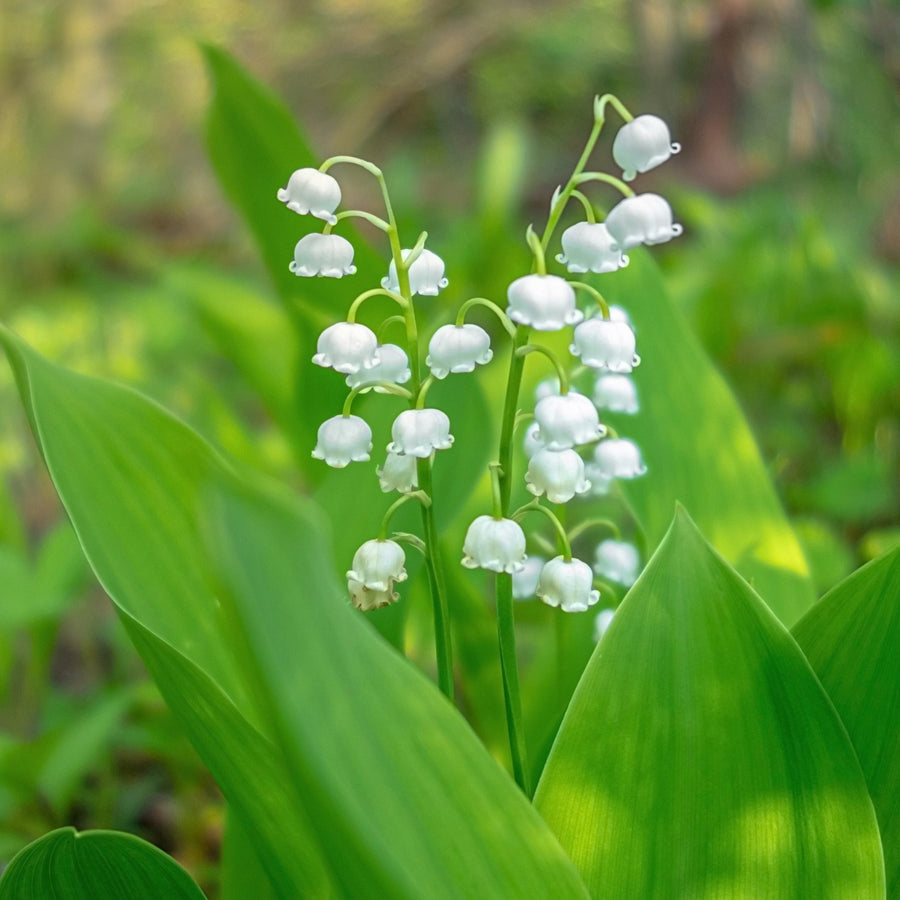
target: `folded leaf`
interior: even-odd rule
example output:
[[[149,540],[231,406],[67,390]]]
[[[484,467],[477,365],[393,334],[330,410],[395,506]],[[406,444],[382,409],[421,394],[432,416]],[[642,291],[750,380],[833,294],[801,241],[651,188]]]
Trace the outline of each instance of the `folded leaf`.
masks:
[[[793,629],[793,634],[836,708],[848,732],[866,779],[881,829],[889,899],[900,898],[900,753],[900,665],[900,552],[899,548],[862,567],[827,594]]]
[[[875,816],[858,763],[840,720],[798,647],[760,599],[702,537],[686,514],[681,511],[648,567],[624,601],[592,657],[571,702],[537,790],[535,804],[577,864],[594,897],[622,900],[728,900],[765,897],[864,900],[884,897],[884,869]]]
[[[119,832],[97,830],[78,833],[74,828],[67,827],[50,832],[27,846],[12,860],[0,879],[0,900],[98,900],[102,898],[163,898],[170,900],[203,900],[204,894],[190,877],[172,858],[140,838]]]

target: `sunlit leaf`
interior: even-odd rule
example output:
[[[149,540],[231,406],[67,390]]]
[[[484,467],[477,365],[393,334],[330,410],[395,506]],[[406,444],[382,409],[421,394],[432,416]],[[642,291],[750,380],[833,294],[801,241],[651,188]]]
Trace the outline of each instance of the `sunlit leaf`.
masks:
[[[856,757],[842,725],[810,667],[787,632],[732,568],[708,545],[685,513],[680,512],[666,538],[625,600],[595,652],[574,695],[538,787],[535,804],[577,864],[594,897],[645,900],[688,897],[692,900],[740,900],[767,897],[867,900],[884,897],[883,863],[875,816]]]
[[[68,827],[50,832],[22,849],[0,877],[0,900],[98,900],[102,898],[164,898],[168,900],[203,900],[204,894],[186,872],[170,857],[146,841],[125,833],[101,830],[80,832]]]
[[[826,595],[793,629],[793,634],[835,706],[848,732],[864,773],[879,821],[884,849],[889,898],[900,898],[900,755],[896,752],[900,744],[900,547],[858,570]]]

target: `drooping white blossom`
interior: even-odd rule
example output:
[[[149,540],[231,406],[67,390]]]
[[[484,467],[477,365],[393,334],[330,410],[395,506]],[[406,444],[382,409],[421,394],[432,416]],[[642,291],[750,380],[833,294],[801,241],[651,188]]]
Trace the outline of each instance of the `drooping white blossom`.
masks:
[[[610,539],[606,539],[597,545],[595,553],[594,571],[598,576],[607,578],[626,587],[631,587],[636,580],[640,570],[640,558],[637,550],[631,543]]]
[[[370,427],[363,419],[355,415],[343,416],[339,415],[326,420],[318,429],[316,446],[312,453],[312,457],[325,461],[330,467],[343,468],[351,462],[367,461],[372,448],[372,435]]]
[[[606,429],[599,421],[597,410],[588,398],[570,389],[567,394],[546,396],[536,404],[534,412],[535,420],[539,427],[539,438],[549,450],[560,450],[595,441],[605,434]]]
[[[320,366],[333,368],[344,375],[354,374],[363,369],[372,369],[379,361],[377,351],[378,343],[375,333],[366,326],[358,323],[338,322],[325,329],[318,338],[317,352],[312,358],[313,363]]]
[[[545,446],[540,437],[540,425],[536,422],[531,422],[526,430],[523,440],[523,448],[526,458],[530,459],[533,455]]]
[[[310,214],[331,224],[337,221],[334,211],[341,201],[341,191],[338,182],[330,175],[308,167],[296,170],[290,177],[286,187],[277,191],[277,198],[293,211],[299,214]]]
[[[410,290],[413,295],[428,296],[435,296],[449,284],[448,279],[444,277],[445,265],[442,259],[435,253],[427,249],[423,249],[420,254],[409,267],[408,273],[410,285]],[[388,275],[380,282],[384,289],[396,292],[400,290],[395,261],[391,260]],[[404,261],[412,250],[405,249],[400,252]]]
[[[595,468],[591,470],[606,479],[621,478],[633,478],[644,474],[647,470],[638,447],[633,441],[621,438],[614,439],[610,438],[599,443],[595,449],[592,462]]]
[[[473,520],[468,529],[464,540],[462,564],[468,568],[481,568],[496,572],[513,573],[523,568],[526,556],[526,539],[521,527],[514,520],[503,518],[497,519],[488,515],[482,515]]]
[[[435,378],[442,379],[451,373],[465,373],[473,371],[478,364],[486,364],[493,358],[493,352],[490,346],[490,336],[484,329],[475,324],[468,323],[458,326],[450,324],[441,326],[430,339],[426,364]]]
[[[512,573],[512,592],[515,600],[526,600],[534,598],[539,576],[546,561],[543,557],[528,554],[522,568]]]
[[[679,144],[672,142],[669,129],[666,123],[660,117],[645,114],[635,118],[621,127],[615,137],[612,150],[614,160],[623,170],[623,180],[632,181],[638,173],[643,173],[667,161],[671,155],[678,153],[681,148]]]
[[[560,391],[560,383],[558,377],[552,376],[540,381],[535,388],[534,397],[536,403],[545,397],[553,395],[559,395]]]
[[[449,431],[450,425],[449,419],[443,411],[431,408],[403,410],[396,418],[392,426],[392,441],[387,448],[388,452],[420,458],[426,458],[436,450],[450,448],[454,439]]]
[[[606,632],[613,619],[615,613],[614,609],[608,608],[600,611],[596,616],[594,621],[593,638],[594,642],[598,643]]]
[[[586,479],[584,462],[577,452],[571,449],[556,450],[540,449],[530,459],[525,478],[528,491],[537,497],[545,495],[551,503],[566,503],[576,495],[587,492],[590,488],[590,481]]]
[[[613,239],[604,223],[579,222],[564,231],[561,238],[563,252],[555,258],[572,273],[610,273],[628,264],[628,259]]]
[[[624,198],[610,211],[605,221],[606,226],[618,246],[625,251],[641,244],[653,245],[665,242],[682,233],[683,229],[680,224],[673,224],[671,207],[666,200],[657,194],[647,193]]]
[[[582,320],[583,315],[575,306],[575,292],[565,279],[552,275],[531,274],[518,278],[509,285],[507,294],[508,298],[507,314],[511,320],[519,324],[529,326],[540,331],[556,331],[566,326],[576,324]]]
[[[537,597],[551,607],[557,607],[566,612],[583,612],[598,602],[600,596],[599,591],[593,588],[593,572],[588,564],[578,559],[565,560],[562,556],[557,556],[546,563],[540,574],[536,591]]]
[[[365,611],[376,609],[398,599],[398,595],[393,589],[395,583],[406,580],[405,555],[401,546],[393,540],[369,540],[360,546],[354,555],[351,569],[346,574],[351,600],[356,607]]]
[[[374,353],[377,360],[376,364],[370,368],[364,368],[354,373],[347,375],[346,382],[349,388],[359,388],[368,385],[375,385],[374,390],[379,393],[385,393],[384,388],[378,386],[376,382],[386,382],[398,384],[405,384],[411,377],[408,356],[402,348],[394,344],[385,344],[376,346]]]
[[[580,358],[583,364],[596,370],[619,373],[628,373],[640,363],[640,358],[635,352],[635,334],[627,323],[593,316],[576,326],[569,349],[572,354]]]
[[[407,493],[418,487],[417,463],[417,457],[412,455],[402,455],[388,451],[384,464],[376,469],[380,487],[383,492],[397,491],[403,493]]]
[[[623,374],[599,374],[595,382],[592,398],[596,407],[614,412],[633,414],[639,412],[639,406],[636,388],[631,378]]]
[[[295,246],[294,258],[289,265],[290,271],[299,276],[309,277],[318,276],[337,278],[357,272],[353,262],[354,249],[351,243],[339,235],[312,233],[304,236]]]

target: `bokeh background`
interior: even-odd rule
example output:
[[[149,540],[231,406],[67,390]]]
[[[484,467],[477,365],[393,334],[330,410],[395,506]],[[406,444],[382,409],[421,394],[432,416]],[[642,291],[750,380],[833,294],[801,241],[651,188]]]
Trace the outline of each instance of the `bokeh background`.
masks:
[[[204,110],[211,94],[198,43],[221,44],[286,101],[323,158],[340,152],[371,158],[386,170],[401,215],[439,240],[470,232],[474,209],[483,228],[541,221],[552,189],[566,177],[590,127],[591,97],[615,91],[632,110],[662,114],[684,152],[640,183],[669,196],[686,235],[656,254],[675,299],[737,395],[804,547],[820,594],[855,567],[897,543],[900,490],[900,9],[888,0],[712,0],[449,2],[445,0],[331,0],[325,2],[162,0],[4,0],[0,14],[0,313],[4,321],[56,361],[145,389],[226,448],[291,481],[291,452],[259,403],[209,337],[195,308],[175,286],[179,271],[269,289],[257,252],[215,181],[204,143]],[[180,858],[214,896],[222,814],[215,787],[169,717],[85,566],[34,450],[6,368],[0,372],[0,578],[7,587],[0,616],[0,860],[52,826],[116,827],[142,834]],[[371,185],[347,173],[345,192],[366,207]],[[690,371],[671,390],[691,391]]]

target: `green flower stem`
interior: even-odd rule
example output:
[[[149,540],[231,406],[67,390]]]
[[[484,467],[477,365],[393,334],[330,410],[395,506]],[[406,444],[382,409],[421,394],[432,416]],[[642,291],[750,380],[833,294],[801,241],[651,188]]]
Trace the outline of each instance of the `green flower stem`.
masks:
[[[464,324],[466,314],[470,308],[477,306],[481,306],[492,311],[495,315],[504,329],[511,338],[515,338],[516,331],[516,327],[499,305],[485,298],[475,297],[464,302],[459,309],[456,320],[456,326],[459,327]]]
[[[415,500],[421,503],[425,507],[431,506],[431,497],[421,489],[404,494],[390,505],[383,518],[377,534],[377,539],[381,541],[386,540],[390,520],[398,509],[410,500]]]
[[[375,226],[380,230],[386,233],[390,227],[388,223],[383,219],[370,213],[360,210],[347,210],[336,214],[336,220],[339,221],[349,218],[360,218],[369,222]],[[323,229],[323,234],[330,234],[334,225],[328,222]]]
[[[351,415],[352,404],[355,398],[361,393],[363,389],[359,387],[351,389],[344,402],[342,410],[342,416],[346,418]]]
[[[617,97],[612,94],[606,94],[599,97],[595,97],[594,104],[594,115],[595,121],[602,125],[605,119],[605,106],[612,105],[617,111],[626,123],[632,121],[634,117]]]
[[[583,282],[573,281],[569,281],[570,286],[574,289],[587,293],[596,301],[600,309],[602,317],[606,320],[610,319],[609,307],[603,296],[592,286]]]
[[[439,688],[452,703],[454,699],[454,685],[452,647],[449,610],[440,557],[439,538],[432,504],[422,504],[422,516],[426,550],[426,563],[433,604],[436,654]],[[419,489],[429,497],[433,496],[432,464],[430,459],[418,459],[417,470]]]
[[[435,379],[433,375],[429,374],[420,386],[415,399],[415,409],[420,410],[424,409],[427,392],[434,383]]]
[[[593,205],[587,197],[581,192],[577,190],[573,190],[570,196],[580,202],[585,211],[587,221],[592,224],[596,224],[596,215]]]
[[[519,394],[524,366],[524,357],[518,354],[518,350],[527,345],[530,334],[529,326],[519,325],[514,336],[503,411],[502,415],[498,461],[500,465],[499,480],[503,511],[509,510],[511,493],[512,453],[512,442]]]
[[[489,466],[491,476],[492,494],[493,515],[495,519],[503,519],[504,513],[500,488],[500,479],[502,472],[499,462],[491,462]]]
[[[384,334],[392,324],[405,324],[405,317],[401,315],[395,315],[387,318],[382,322],[376,334],[377,338],[379,344],[383,343]]]
[[[524,357],[532,353],[538,353],[549,359],[557,373],[560,385],[560,393],[563,395],[567,394],[569,389],[569,380],[568,375],[565,369],[559,361],[554,353],[547,348],[540,345],[532,344],[528,344],[515,350],[518,356]]]
[[[545,252],[546,248],[537,236],[532,226],[530,224],[526,231],[526,240],[535,257],[535,270],[537,275],[546,275],[546,265]]]
[[[381,288],[375,288],[364,292],[355,298],[350,307],[346,319],[348,323],[355,323],[357,314],[360,307],[366,300],[376,296],[385,296],[393,300],[405,309],[409,305],[407,300],[397,293]]]
[[[339,163],[352,164],[362,168],[377,178],[382,179],[383,176],[380,168],[367,160],[352,156],[342,155],[337,155],[326,160],[319,166],[319,171],[324,173],[332,166]]]
[[[616,539],[621,539],[621,533],[617,524],[609,519],[593,517],[583,521],[569,531],[568,535],[570,542],[573,542],[588,530],[595,527],[602,527],[608,529]]]
[[[545,515],[552,523],[556,532],[558,540],[558,545],[566,562],[570,562],[572,558],[571,546],[565,528],[555,513],[548,508],[540,504],[539,499],[535,499],[521,507],[512,514],[512,518],[518,521],[521,518],[526,514],[533,511],[538,511]]]
[[[633,197],[636,193],[622,180],[606,173],[600,172],[588,172],[579,175],[576,180],[576,184],[582,184],[593,181],[602,182],[614,186],[626,197]]]
[[[527,765],[527,751],[525,743],[522,708],[519,682],[513,606],[512,577],[504,572],[496,575],[496,595],[500,660],[506,713],[514,778],[525,795],[531,797],[530,777]]]

